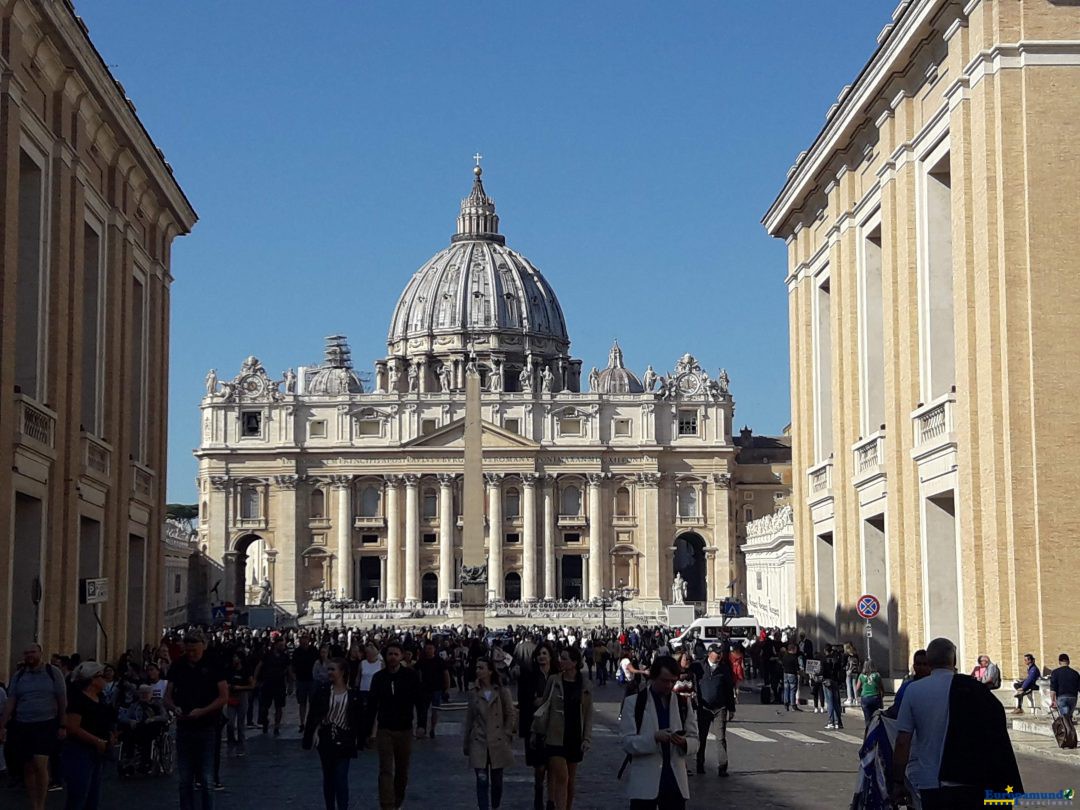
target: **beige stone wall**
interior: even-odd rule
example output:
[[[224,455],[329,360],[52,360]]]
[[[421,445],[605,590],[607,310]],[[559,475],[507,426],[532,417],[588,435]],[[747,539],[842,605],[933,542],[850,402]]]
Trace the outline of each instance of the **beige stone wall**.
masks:
[[[772,234],[788,240],[794,471],[799,616],[846,640],[861,630],[852,608],[864,585],[863,521],[884,507],[889,593],[890,666],[901,673],[913,649],[926,643],[941,588],[926,538],[935,531],[925,514],[926,498],[955,492],[959,645],[966,667],[983,651],[1015,673],[1022,653],[1032,651],[1043,664],[1080,645],[1080,630],[1067,609],[1073,588],[1066,570],[1076,548],[1080,517],[1069,501],[1080,484],[1080,473],[1068,459],[1079,433],[1080,369],[1070,358],[1080,315],[1080,7],[1036,0],[960,3],[917,1],[901,7],[883,47],[834,112],[817,144],[799,161],[765,221]],[[921,377],[927,372],[919,328],[924,328],[927,211],[919,162],[947,137],[951,171],[953,317],[956,391],[943,407],[951,410],[951,429],[940,439],[915,439],[928,399]],[[859,225],[878,208],[881,216],[885,429],[879,485],[860,484],[855,449],[862,442],[860,374]],[[825,266],[831,287],[832,498],[810,508],[809,471],[826,460],[815,452],[813,305],[816,285]],[[834,531],[836,610],[817,604],[819,580],[814,564],[816,537],[826,526]]]
[[[161,534],[164,514],[170,242],[191,229],[196,216],[120,89],[108,74],[76,17],[63,2],[0,1],[0,72],[0,162],[0,307],[0,437],[0,514],[8,517],[0,542],[0,673],[33,637],[32,580],[39,575],[42,593],[36,631],[46,651],[80,651],[110,657],[152,638],[160,629],[162,598]],[[24,151],[39,160],[42,178],[40,340],[37,391],[15,392],[18,337],[33,334],[28,308],[19,301],[20,219],[20,154]],[[84,221],[99,220],[102,251],[98,351],[102,368],[99,424],[84,425],[82,405],[92,382],[83,379]],[[108,635],[107,648],[78,602],[79,571],[109,578],[110,598],[99,610]],[[141,400],[133,402],[132,309],[137,274],[145,292]],[[100,549],[96,560],[80,563],[80,528],[83,517],[100,523]],[[132,536],[142,539],[145,569],[130,572]],[[131,427],[135,406],[141,410],[142,438],[136,445]],[[40,511],[40,522],[26,518],[30,511]]]

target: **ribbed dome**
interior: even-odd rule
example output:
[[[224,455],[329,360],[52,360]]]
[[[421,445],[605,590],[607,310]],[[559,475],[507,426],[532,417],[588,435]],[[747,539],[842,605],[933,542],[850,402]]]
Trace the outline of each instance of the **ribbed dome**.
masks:
[[[608,366],[594,376],[590,375],[592,384],[589,389],[594,393],[615,394],[635,394],[644,392],[644,386],[634,373],[625,368],[621,349],[616,341],[610,351]]]
[[[493,200],[486,195],[477,166],[472,193],[462,201],[457,231],[450,246],[425,263],[412,277],[397,304],[389,327],[388,344],[391,354],[439,353],[443,347],[462,349],[467,345],[484,344],[494,332],[500,335],[488,345],[515,345],[518,352],[534,352],[538,358],[565,355],[570,345],[564,317],[554,291],[538,269],[524,257],[504,245],[504,238],[498,234],[498,221]],[[476,346],[478,353],[488,347]],[[458,336],[452,343],[448,336]]]
[[[334,396],[355,393],[363,393],[363,386],[352,366],[350,349],[344,336],[334,335],[326,338],[325,362],[313,371],[307,382],[306,393],[312,395]]]

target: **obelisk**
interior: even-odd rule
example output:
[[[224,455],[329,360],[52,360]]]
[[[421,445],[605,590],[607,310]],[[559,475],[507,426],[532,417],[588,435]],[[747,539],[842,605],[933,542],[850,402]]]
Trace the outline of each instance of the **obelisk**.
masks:
[[[467,365],[465,382],[466,402],[464,433],[463,527],[462,542],[462,575],[461,579],[463,619],[468,626],[475,627],[484,623],[487,593],[487,558],[484,542],[484,493],[480,383],[480,378],[474,361]]]

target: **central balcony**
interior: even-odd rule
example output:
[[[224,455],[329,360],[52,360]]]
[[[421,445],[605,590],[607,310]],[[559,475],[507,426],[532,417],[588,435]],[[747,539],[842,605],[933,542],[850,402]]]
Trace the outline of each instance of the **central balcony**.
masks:
[[[384,516],[356,516],[354,519],[354,528],[362,529],[367,528],[380,528],[386,525]]]
[[[587,526],[587,520],[585,515],[558,515],[558,526],[564,528],[581,528]]]

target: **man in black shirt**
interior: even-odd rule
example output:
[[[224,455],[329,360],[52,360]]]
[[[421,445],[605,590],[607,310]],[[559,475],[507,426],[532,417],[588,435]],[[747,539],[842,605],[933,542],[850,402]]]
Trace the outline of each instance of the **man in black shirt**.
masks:
[[[1073,712],[1076,708],[1078,692],[1080,692],[1080,672],[1071,668],[1069,655],[1062,653],[1059,657],[1059,667],[1052,671],[1050,678],[1050,682],[1052,706],[1056,705],[1060,713],[1071,720]]]
[[[416,668],[419,673],[423,692],[424,708],[419,721],[423,725],[426,721],[429,737],[434,738],[438,712],[432,710],[429,717],[429,707],[437,709],[442,703],[444,694],[448,693],[450,686],[450,673],[445,661],[437,655],[434,642],[429,640],[424,645],[420,660],[416,663]]]
[[[202,788],[202,810],[213,810],[213,794],[211,790],[216,742],[220,735],[220,716],[228,698],[227,682],[219,667],[205,655],[206,643],[203,634],[195,631],[185,637],[185,657],[170,667],[165,700],[166,706],[178,713],[176,739],[180,810],[194,810],[194,783],[197,775]]]
[[[705,774],[705,757],[710,727],[716,720],[718,728],[714,737],[719,744],[717,751],[718,773],[722,778],[728,776],[728,765],[726,727],[736,709],[734,676],[730,663],[728,648],[713,644],[708,649],[706,660],[692,665],[696,680],[696,710],[699,740],[696,756],[696,769],[698,774]]]
[[[365,712],[364,735],[370,744],[375,743],[379,760],[378,786],[380,807],[384,810],[392,810],[403,805],[407,784],[411,753],[414,713],[417,721],[416,736],[423,737],[425,733],[423,712],[424,708],[423,688],[418,674],[415,670],[402,666],[403,649],[398,642],[390,642],[384,649],[383,655],[386,667],[373,675]],[[376,720],[378,724],[377,736],[372,737],[371,731]]]
[[[259,721],[264,735],[268,731],[270,707],[272,703],[275,709],[274,724],[274,734],[279,736],[283,711],[286,700],[290,663],[284,639],[279,636],[257,666],[255,672],[255,677],[260,690],[259,709]]]
[[[784,702],[786,710],[802,711],[798,705],[798,695],[800,664],[796,646],[792,643],[781,653],[780,662],[783,673],[783,688]]]
[[[292,654],[291,665],[292,676],[295,684],[295,692],[298,705],[300,733],[304,731],[307,713],[308,702],[314,687],[313,667],[319,656],[318,650],[311,643],[311,638],[305,633],[299,637],[299,644]]]

